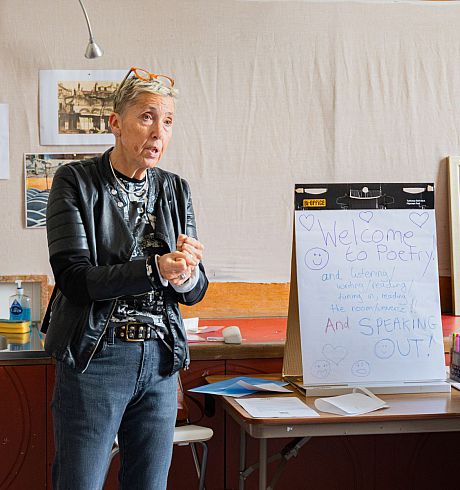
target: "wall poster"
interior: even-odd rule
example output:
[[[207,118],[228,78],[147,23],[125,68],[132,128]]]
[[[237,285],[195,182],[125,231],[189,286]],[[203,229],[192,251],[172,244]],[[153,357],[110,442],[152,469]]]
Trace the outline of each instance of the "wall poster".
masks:
[[[76,161],[95,157],[97,153],[46,153],[42,154],[32,153],[24,153],[25,183],[25,206],[26,228],[41,228],[46,226],[46,209],[50,190],[54,175],[57,169],[61,166],[72,161]]]
[[[109,127],[108,119],[113,107],[113,94],[126,73],[124,70],[41,70],[39,78],[40,128],[40,145],[80,145],[85,144],[96,145],[100,144],[109,145],[115,143]]]

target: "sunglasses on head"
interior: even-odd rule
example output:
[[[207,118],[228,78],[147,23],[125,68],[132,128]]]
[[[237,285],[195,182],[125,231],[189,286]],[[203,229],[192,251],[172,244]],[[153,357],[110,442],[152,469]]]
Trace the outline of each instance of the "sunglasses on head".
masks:
[[[143,81],[155,81],[159,82],[164,86],[170,89],[174,88],[174,83],[175,83],[174,79],[166,75],[159,74],[155,74],[151,73],[144,69],[136,67],[131,67],[127,74],[121,83],[122,84],[128,79],[131,73],[133,73],[135,77]]]

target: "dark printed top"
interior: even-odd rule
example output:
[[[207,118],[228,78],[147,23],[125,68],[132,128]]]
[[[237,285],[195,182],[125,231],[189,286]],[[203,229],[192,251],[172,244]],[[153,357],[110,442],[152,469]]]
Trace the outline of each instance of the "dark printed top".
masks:
[[[135,246],[130,260],[145,260],[147,256],[162,255],[168,251],[165,243],[154,238],[155,210],[149,215],[146,208],[149,186],[147,177],[142,180],[126,177],[114,169],[117,182],[116,187],[111,189],[111,193],[119,209],[135,240]],[[165,310],[162,290],[157,290],[135,296],[125,296],[118,298],[111,320],[112,323],[131,321],[148,323],[157,327],[165,336],[169,334],[169,329]]]

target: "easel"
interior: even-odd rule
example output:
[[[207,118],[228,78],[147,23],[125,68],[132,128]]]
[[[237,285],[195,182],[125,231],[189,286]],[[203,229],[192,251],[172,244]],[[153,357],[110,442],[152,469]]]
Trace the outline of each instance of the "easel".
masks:
[[[298,276],[296,254],[296,223],[294,218],[291,263],[291,275],[286,340],[283,362],[283,378],[298,389],[308,396],[331,396],[350,392],[354,386],[364,386],[377,394],[401,393],[442,392],[450,392],[450,385],[442,380],[405,382],[367,382],[363,380],[354,384],[346,383],[319,384],[312,386],[306,386],[303,382],[303,375],[300,320],[298,293]],[[363,197],[362,193],[351,191],[349,196],[351,200],[356,199],[358,209],[380,209],[388,203],[394,204],[396,202],[397,209],[403,208],[404,196],[397,195],[395,199],[382,191],[382,184],[375,184],[374,191],[367,191],[375,193],[373,198]],[[299,184],[296,188],[296,210],[303,210],[306,203],[306,208],[311,200],[314,207],[319,202],[324,201],[324,206],[326,206],[326,199],[317,198],[318,190],[314,189],[313,194],[317,199],[303,199],[303,193],[308,194],[307,186]],[[340,190],[333,189],[334,200],[327,203],[330,207],[337,204],[343,205],[346,200],[340,197]],[[315,186],[324,188],[324,193],[328,186],[322,184]],[[351,183],[350,187],[357,185]],[[401,184],[392,184],[402,186]],[[334,187],[333,183],[330,187]]]

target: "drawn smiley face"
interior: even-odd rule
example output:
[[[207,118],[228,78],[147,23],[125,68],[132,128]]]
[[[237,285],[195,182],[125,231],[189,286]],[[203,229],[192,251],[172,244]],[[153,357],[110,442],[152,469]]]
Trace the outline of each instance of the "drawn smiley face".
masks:
[[[378,358],[382,359],[386,359],[390,358],[394,354],[395,348],[395,343],[390,339],[381,339],[376,343],[374,348],[375,354]]]
[[[364,360],[358,360],[353,363],[353,364],[351,368],[351,371],[354,376],[363,377],[367,377],[370,373],[370,366],[368,362]]]
[[[323,359],[319,359],[314,362],[311,368],[311,372],[314,377],[323,379],[329,376],[331,368],[330,363],[329,361]]]
[[[320,270],[324,268],[328,264],[329,258],[329,253],[324,249],[317,247],[315,247],[308,250],[305,255],[305,263],[308,268],[312,270]]]

